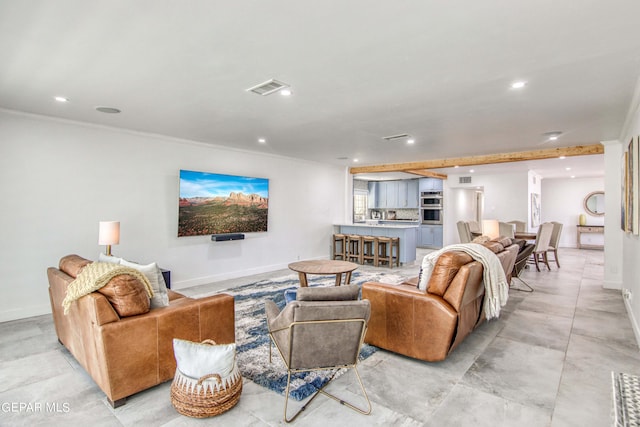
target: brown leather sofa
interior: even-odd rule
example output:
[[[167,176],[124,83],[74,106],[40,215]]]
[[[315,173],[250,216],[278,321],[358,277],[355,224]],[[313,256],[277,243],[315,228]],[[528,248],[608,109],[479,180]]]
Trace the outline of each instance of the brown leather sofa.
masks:
[[[484,321],[483,302],[485,291],[483,280],[483,265],[464,252],[460,251],[450,251],[442,254],[437,260],[428,283],[426,291],[417,288],[418,277],[398,285],[373,282],[365,282],[362,287],[362,298],[371,301],[371,315],[365,342],[378,347],[424,361],[442,361],[479,325]],[[496,241],[483,243],[497,255],[509,281],[519,247],[506,237]]]
[[[48,272],[50,300],[56,332],[59,340],[72,354],[104,392],[112,405],[116,407],[126,403],[126,397],[173,378],[176,370],[172,339],[177,338],[198,342],[210,338],[220,344],[235,342],[235,313],[233,297],[224,293],[200,299],[191,299],[169,289],[169,306],[150,309],[147,313],[121,318],[105,295],[99,292],[93,292],[80,298],[71,304],[68,314],[64,314],[62,305],[68,285],[72,282],[84,264],[91,262],[77,256],[68,256],[61,260],[59,268],[49,267]]]

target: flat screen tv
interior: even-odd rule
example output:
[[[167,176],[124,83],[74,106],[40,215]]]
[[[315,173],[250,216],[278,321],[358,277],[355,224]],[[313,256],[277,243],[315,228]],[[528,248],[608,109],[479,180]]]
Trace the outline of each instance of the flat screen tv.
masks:
[[[218,174],[185,170],[180,170],[178,237],[233,233],[266,232],[268,221],[268,179]]]

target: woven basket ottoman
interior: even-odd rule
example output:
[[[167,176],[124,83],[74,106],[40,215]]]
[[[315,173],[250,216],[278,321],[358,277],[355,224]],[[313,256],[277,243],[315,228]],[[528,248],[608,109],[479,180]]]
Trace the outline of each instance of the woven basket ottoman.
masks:
[[[183,415],[196,418],[203,418],[215,416],[226,412],[238,403],[242,390],[242,377],[235,362],[235,343],[233,347],[233,352],[232,366],[224,366],[216,372],[207,373],[197,378],[183,373],[181,369],[181,359],[178,355],[178,351],[176,347],[176,340],[174,340],[174,349],[178,366],[171,387],[171,401],[176,410]],[[201,344],[206,344],[213,352],[217,347],[213,341],[206,340]],[[185,355],[182,355],[182,365],[186,365],[184,361]],[[192,366],[189,371],[194,372]],[[201,345],[196,343],[189,344]]]

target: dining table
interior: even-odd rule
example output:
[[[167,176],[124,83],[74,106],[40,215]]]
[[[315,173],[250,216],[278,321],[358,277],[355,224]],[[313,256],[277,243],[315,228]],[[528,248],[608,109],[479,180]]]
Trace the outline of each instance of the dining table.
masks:
[[[537,233],[531,232],[515,232],[514,234],[514,238],[526,240],[536,240],[537,236]]]

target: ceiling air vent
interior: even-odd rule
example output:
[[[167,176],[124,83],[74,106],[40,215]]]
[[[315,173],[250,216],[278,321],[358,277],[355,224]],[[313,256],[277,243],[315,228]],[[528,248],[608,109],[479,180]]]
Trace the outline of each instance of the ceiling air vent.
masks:
[[[382,139],[389,141],[403,140],[410,137],[410,135],[403,133],[404,134],[400,134],[388,136],[383,137]]]
[[[459,184],[471,184],[472,182],[472,178],[471,176],[467,176],[465,177],[459,177]]]
[[[291,87],[287,84],[274,79],[271,79],[267,81],[247,89],[249,91],[257,94],[263,96],[269,95],[278,91],[285,88]]]

